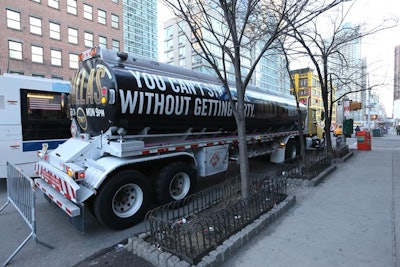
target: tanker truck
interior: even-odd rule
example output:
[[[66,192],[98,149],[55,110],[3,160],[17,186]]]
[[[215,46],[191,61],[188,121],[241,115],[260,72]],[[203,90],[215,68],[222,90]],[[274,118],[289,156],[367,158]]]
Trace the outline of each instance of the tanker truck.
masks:
[[[225,89],[216,77],[209,75],[137,57],[127,53],[95,47],[81,54],[79,68],[72,78],[69,99],[72,137],[49,153],[45,144],[38,154],[41,159],[35,165],[36,178],[35,185],[73,219],[82,224],[85,207],[89,208],[100,223],[112,229],[118,230],[130,227],[143,220],[152,203],[163,204],[182,199],[192,193],[199,179],[227,171],[229,161],[238,159],[238,139],[235,122]],[[250,86],[245,95],[246,137],[249,158],[270,154],[270,160],[277,163],[296,156],[299,145],[298,137],[296,103],[293,96]],[[230,88],[234,98],[236,91],[232,83]],[[307,107],[301,106],[305,115]]]

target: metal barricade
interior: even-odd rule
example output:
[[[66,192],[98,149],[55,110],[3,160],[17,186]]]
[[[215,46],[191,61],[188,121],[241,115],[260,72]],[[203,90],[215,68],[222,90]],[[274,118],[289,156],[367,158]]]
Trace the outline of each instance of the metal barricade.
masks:
[[[35,206],[35,186],[32,178],[23,173],[20,169],[15,166],[14,164],[7,162],[7,201],[0,209],[0,213],[10,202],[14,206],[23,218],[28,225],[31,230],[30,234],[27,237],[21,244],[4,263],[3,266],[7,265],[29,240],[31,238],[36,242],[51,249],[54,248],[42,242],[38,241],[36,233]]]

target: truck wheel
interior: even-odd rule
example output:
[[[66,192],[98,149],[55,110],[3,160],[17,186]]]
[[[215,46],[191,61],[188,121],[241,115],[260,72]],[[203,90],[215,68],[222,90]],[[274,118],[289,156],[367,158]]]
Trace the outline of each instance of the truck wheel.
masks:
[[[137,171],[131,170],[127,170],[117,174],[106,181],[99,191],[93,203],[93,207],[96,218],[104,225],[115,230],[120,230],[130,227],[143,220],[151,202],[151,192],[149,182],[145,175]]]
[[[196,175],[195,171],[188,163],[180,162],[174,162],[162,168],[159,174],[155,183],[155,188],[157,195],[157,199],[160,204],[164,204],[168,203],[172,201],[182,200],[192,192],[195,186],[195,181]]]
[[[292,140],[286,144],[285,153],[285,159],[292,159],[296,158],[298,152],[297,150],[297,146],[296,141]]]

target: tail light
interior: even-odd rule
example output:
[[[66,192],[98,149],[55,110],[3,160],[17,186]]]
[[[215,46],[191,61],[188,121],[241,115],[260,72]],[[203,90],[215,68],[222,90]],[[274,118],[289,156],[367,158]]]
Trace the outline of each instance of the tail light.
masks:
[[[69,164],[65,166],[65,171],[69,177],[70,177],[76,180],[83,180],[85,177],[85,170],[82,168],[74,164]]]

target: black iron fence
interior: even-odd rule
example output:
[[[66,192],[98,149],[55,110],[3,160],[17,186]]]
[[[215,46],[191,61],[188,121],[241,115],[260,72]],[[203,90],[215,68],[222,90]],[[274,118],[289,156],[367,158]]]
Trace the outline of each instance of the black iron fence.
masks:
[[[282,166],[282,170],[283,176],[287,178],[300,179],[306,179],[310,180],[314,178],[318,175],[323,171],[332,165],[332,154],[325,152],[327,151],[323,151],[318,153],[313,153],[307,154],[306,160],[304,162],[288,163],[284,163]]]
[[[341,158],[348,154],[350,151],[348,145],[343,144],[339,146],[333,148],[333,157],[336,158]]]
[[[146,218],[146,231],[150,233],[149,241],[163,249],[172,253],[192,264],[196,264],[208,253],[219,245],[224,241],[260,216],[271,209],[286,198],[286,180],[279,174],[272,177],[263,177],[259,176],[250,178],[249,194],[249,198],[245,200],[241,199],[241,184],[239,178],[232,179],[193,195],[180,202],[174,202],[157,208],[147,213]]]

